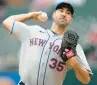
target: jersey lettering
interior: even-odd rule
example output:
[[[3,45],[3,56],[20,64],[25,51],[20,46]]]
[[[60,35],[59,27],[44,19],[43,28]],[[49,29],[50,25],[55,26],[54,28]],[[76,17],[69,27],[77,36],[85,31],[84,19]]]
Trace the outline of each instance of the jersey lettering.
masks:
[[[60,72],[61,71],[63,70],[65,63],[57,60],[58,59],[52,58],[50,61],[49,67],[52,69],[55,69]]]
[[[54,43],[50,42],[50,46],[49,49],[53,49],[52,48],[54,45]]]
[[[36,45],[39,46],[43,47],[47,41],[47,40],[36,38],[31,38],[30,41],[30,46]],[[52,49],[54,53],[55,52],[57,54],[59,54],[60,50],[60,46],[55,44],[52,42],[50,42],[49,45],[49,49]]]
[[[46,40],[40,39],[39,40],[39,46],[42,46],[43,48],[43,46],[46,42]]]
[[[59,46],[57,45],[55,45],[53,49],[54,52],[57,52],[59,50]]]
[[[33,38],[31,39],[30,40],[30,46],[36,45],[41,46],[43,47],[47,41],[47,40],[37,38]]]

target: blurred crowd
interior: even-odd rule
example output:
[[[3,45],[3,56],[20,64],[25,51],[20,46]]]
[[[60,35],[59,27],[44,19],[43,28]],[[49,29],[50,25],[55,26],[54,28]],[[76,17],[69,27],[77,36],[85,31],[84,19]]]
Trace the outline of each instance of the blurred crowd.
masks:
[[[85,55],[86,53],[87,58],[91,65],[96,65],[93,67],[96,67],[97,57],[97,23],[92,25],[90,30],[87,34],[88,44],[87,43],[85,50],[84,48],[85,51]]]
[[[29,12],[30,11],[41,11],[39,10],[47,12],[49,19],[48,24],[42,25],[45,27],[50,28],[49,25],[51,22],[51,16],[55,6],[59,1],[71,1],[71,2],[76,9],[77,9],[82,6],[82,9],[88,1],[84,0],[52,0],[54,1],[50,0],[0,0],[0,23],[2,23],[2,22],[7,16],[19,13]],[[89,20],[92,22],[90,22],[85,18],[83,19],[81,18],[85,16],[80,14],[81,15],[77,15],[75,14],[73,22],[71,26],[69,27],[74,30],[75,30],[79,33],[80,37],[80,41],[81,41],[80,43],[82,46],[86,55],[87,60],[88,58],[89,63],[91,66],[92,68],[92,66],[96,67],[97,55],[97,21],[96,23],[97,18],[94,17],[96,16],[92,16],[95,20],[91,21],[91,17]],[[0,49],[1,50],[0,57],[0,71],[17,71],[18,65],[18,56],[13,53],[13,51],[12,51],[11,56],[7,55],[4,54],[1,48]],[[4,38],[4,39],[0,39],[0,43],[1,42],[6,42],[6,39],[8,39],[8,35],[6,38],[6,34],[4,37],[4,32],[5,34],[7,33],[2,26],[1,24],[0,26],[1,30],[0,28],[1,33],[0,36],[3,36]],[[8,47],[8,48],[5,46],[8,51],[10,50],[14,50],[15,50],[15,46],[14,49]],[[12,42],[9,43],[11,43],[12,47],[15,45],[12,45],[14,42],[14,40],[12,44]],[[18,47],[18,44],[16,44],[16,47]],[[28,24],[32,22],[27,22]],[[83,13],[85,12],[83,9]],[[9,42],[11,40],[10,38]],[[4,44],[5,43],[1,44],[4,45]],[[88,16],[88,14],[86,15]],[[34,21],[33,23],[35,23]],[[39,22],[38,24],[40,24]],[[5,41],[3,40],[5,39]],[[82,10],[81,11],[82,13]],[[90,16],[92,15],[89,15]]]
[[[0,77],[0,85],[15,85],[15,82],[11,79],[7,77]]]

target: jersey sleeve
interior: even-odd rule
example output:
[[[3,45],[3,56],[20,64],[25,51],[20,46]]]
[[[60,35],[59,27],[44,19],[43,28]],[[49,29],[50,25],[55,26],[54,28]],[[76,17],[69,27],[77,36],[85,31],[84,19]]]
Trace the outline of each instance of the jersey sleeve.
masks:
[[[19,22],[15,21],[12,26],[11,31],[10,35],[11,33],[11,35],[15,35],[16,37],[17,38],[21,41],[27,38],[29,33],[30,33],[30,32],[27,25],[21,22]]]
[[[23,41],[27,39],[35,33],[36,31],[37,26],[36,25],[30,26],[27,25],[21,22],[19,22],[15,21],[12,26],[12,29],[10,34],[12,34],[16,36],[16,38],[17,38],[21,41]]]
[[[90,74],[93,74],[91,69],[90,68],[90,67],[86,59],[86,57],[82,48],[79,44],[78,44],[76,48],[77,54],[77,58],[81,66],[82,66],[87,70],[88,70]]]

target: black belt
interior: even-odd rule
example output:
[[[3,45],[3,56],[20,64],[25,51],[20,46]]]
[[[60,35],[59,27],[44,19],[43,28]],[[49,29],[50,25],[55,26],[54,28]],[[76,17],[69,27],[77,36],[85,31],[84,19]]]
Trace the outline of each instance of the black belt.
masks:
[[[21,81],[19,84],[20,85],[24,85],[26,84]]]

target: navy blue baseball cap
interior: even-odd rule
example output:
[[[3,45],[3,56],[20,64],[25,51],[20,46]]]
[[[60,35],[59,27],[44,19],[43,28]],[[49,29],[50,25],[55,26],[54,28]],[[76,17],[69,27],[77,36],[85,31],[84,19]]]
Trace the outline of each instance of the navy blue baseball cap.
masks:
[[[66,2],[62,2],[58,4],[57,3],[56,10],[58,9],[65,8],[69,8],[67,9],[71,12],[72,16],[74,13],[74,9],[72,5]]]

